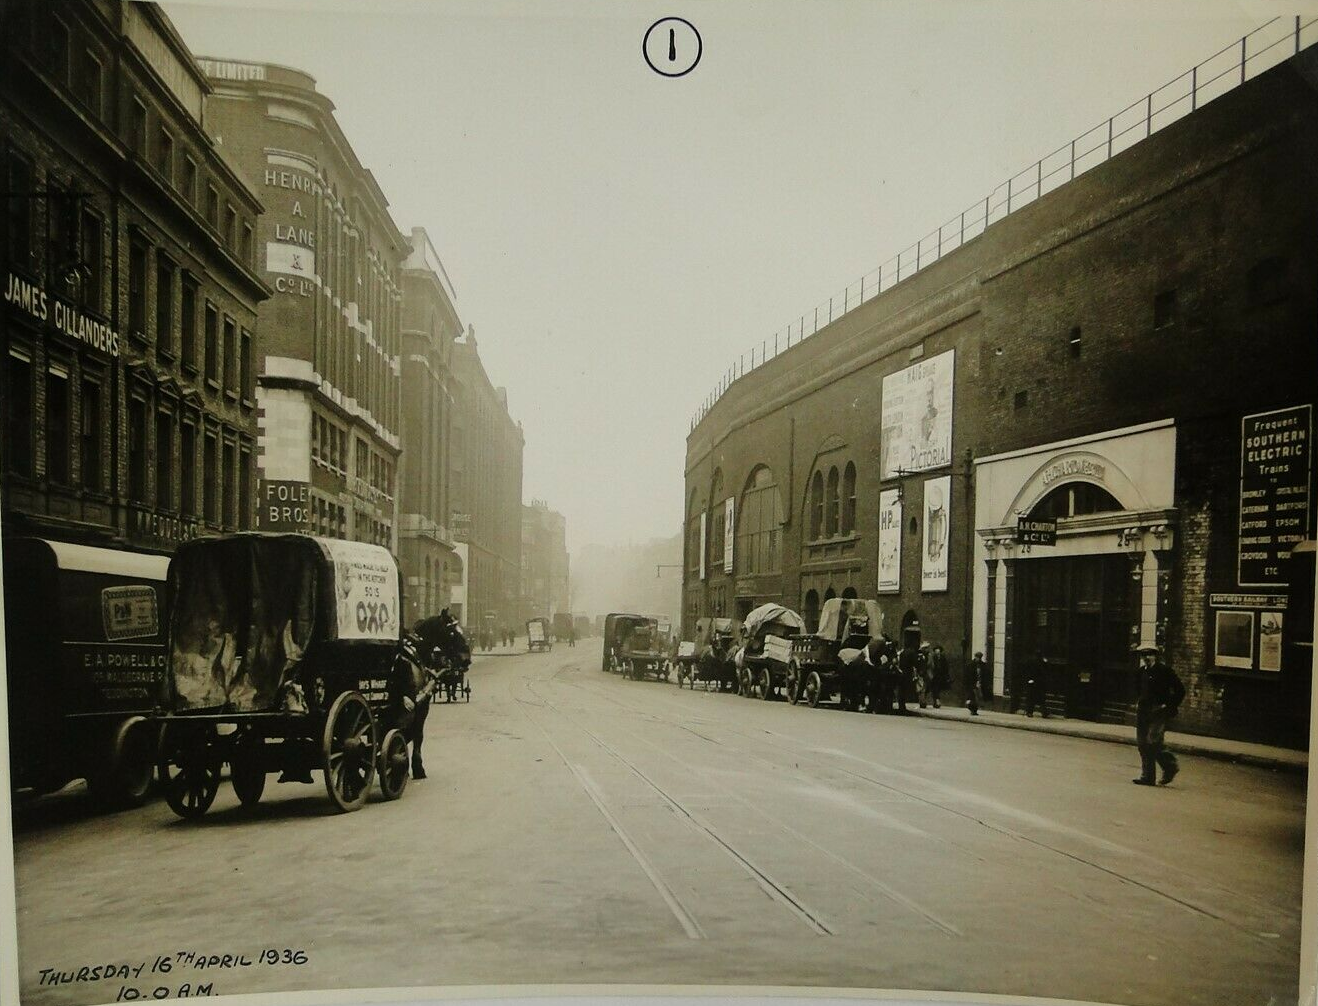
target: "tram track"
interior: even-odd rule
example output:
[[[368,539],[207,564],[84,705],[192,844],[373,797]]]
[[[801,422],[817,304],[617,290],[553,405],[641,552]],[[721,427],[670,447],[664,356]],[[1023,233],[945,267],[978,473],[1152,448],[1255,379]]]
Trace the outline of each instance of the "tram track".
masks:
[[[1277,939],[1248,917],[1260,920],[1282,915],[1293,926],[1298,925],[1292,913],[1249,896],[1212,885],[1175,867],[1124,846],[983,797],[949,787],[941,782],[875,763],[847,752],[821,750],[766,728],[752,734],[726,722],[703,719],[698,722],[712,725],[753,745],[761,745],[840,774],[879,791],[953,815],[1017,843],[1023,843],[1047,855],[1056,856],[1140,890],[1187,913],[1237,931],[1276,952],[1286,952]],[[930,790],[949,792],[953,800],[982,805],[986,811],[1016,817],[1026,823],[1057,832],[1108,855],[1145,863],[1147,871],[1177,877],[1187,888],[1198,889],[1209,897],[1185,895],[1100,861],[1095,855],[1075,851],[988,818],[987,814],[961,808],[919,792]],[[586,691],[644,718],[710,740],[704,735],[688,728],[691,712],[666,696],[656,695],[651,698],[671,712],[682,714],[686,722],[662,717],[652,708],[637,707],[604,693],[601,689],[560,677],[561,671],[552,680]],[[912,783],[910,788],[837,764],[838,760],[854,760]],[[748,757],[757,757],[753,752],[740,745],[712,741]]]

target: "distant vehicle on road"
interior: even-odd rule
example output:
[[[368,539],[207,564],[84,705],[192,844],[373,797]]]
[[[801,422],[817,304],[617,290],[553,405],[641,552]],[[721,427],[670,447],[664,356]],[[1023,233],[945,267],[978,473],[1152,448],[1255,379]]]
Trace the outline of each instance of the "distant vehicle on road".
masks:
[[[553,630],[555,641],[562,642],[567,642],[572,632],[573,624],[571,613],[559,612],[553,615]]]
[[[149,794],[155,763],[157,732],[144,719],[160,699],[167,659],[168,596],[165,589],[169,556],[23,537],[4,540],[4,607],[12,788],[37,794],[56,791],[75,779],[86,779],[93,797],[111,806],[139,806]]]
[[[592,633],[592,624],[590,618],[584,615],[578,615],[573,617],[573,622],[576,638],[579,640],[589,637]]]
[[[731,618],[705,618],[697,619],[694,641],[681,643],[677,653],[672,659],[679,687],[685,684],[694,689],[695,683],[700,682],[708,688],[712,685],[721,691],[737,689],[737,670],[734,659],[739,644],[741,623]]]
[[[547,652],[551,650],[553,641],[550,634],[550,625],[549,620],[543,617],[536,617],[527,621],[528,647],[528,652]]]
[[[605,622],[602,670],[638,680],[650,675],[667,680],[669,674],[667,653],[659,647],[657,640],[657,620],[644,615],[625,613],[614,613],[607,616]]]

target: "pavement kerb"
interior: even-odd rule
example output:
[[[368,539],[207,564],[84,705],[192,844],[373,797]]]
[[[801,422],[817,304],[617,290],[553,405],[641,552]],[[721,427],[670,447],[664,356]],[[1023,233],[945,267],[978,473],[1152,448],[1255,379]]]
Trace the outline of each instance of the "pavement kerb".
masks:
[[[1105,730],[1075,720],[1031,718],[1016,714],[990,713],[972,717],[964,708],[930,709],[910,709],[915,715],[944,721],[965,723],[969,725],[1024,730],[1061,736],[1069,736],[1135,746],[1134,728],[1123,727]],[[1168,732],[1166,743],[1167,748],[1178,753],[1239,763],[1290,773],[1308,773],[1308,752],[1253,744],[1246,745],[1218,738],[1200,738],[1193,735]]]

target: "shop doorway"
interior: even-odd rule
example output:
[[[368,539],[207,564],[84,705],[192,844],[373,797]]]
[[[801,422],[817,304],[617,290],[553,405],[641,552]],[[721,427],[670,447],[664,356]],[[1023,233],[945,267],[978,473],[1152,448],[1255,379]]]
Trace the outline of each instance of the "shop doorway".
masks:
[[[901,629],[901,648],[916,648],[920,646],[922,636],[920,623],[917,614],[912,610],[908,610],[903,617]]]
[[[1051,708],[1069,717],[1108,722],[1124,722],[1134,703],[1135,677],[1131,651],[1133,606],[1131,568],[1124,554],[1031,559],[1017,563],[1014,660],[1021,667],[1038,649],[1049,663],[1048,697]]]

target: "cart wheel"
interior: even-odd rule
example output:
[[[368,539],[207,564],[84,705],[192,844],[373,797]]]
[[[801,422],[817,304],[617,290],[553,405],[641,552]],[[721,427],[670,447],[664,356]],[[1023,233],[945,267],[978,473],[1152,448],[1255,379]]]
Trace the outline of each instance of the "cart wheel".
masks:
[[[237,741],[230,756],[231,783],[240,803],[245,806],[255,806],[262,796],[266,780],[266,768],[264,760],[264,738],[258,734],[247,733]]]
[[[813,708],[817,707],[822,689],[822,681],[817,671],[810,671],[806,678],[804,688],[804,698],[808,705]]]
[[[768,668],[764,668],[762,672],[760,682],[761,692],[759,697],[763,700],[768,701],[774,698],[774,690],[772,682],[771,672]]]
[[[376,729],[371,708],[360,693],[351,691],[339,694],[331,707],[324,726],[322,749],[326,789],[331,800],[342,812],[359,809],[366,801],[375,771]]]
[[[800,691],[802,683],[800,665],[794,660],[788,664],[785,687],[787,698],[791,704],[797,704],[800,698]]]
[[[463,689],[464,697],[464,701],[469,703],[472,691],[470,684],[464,682]]]
[[[200,818],[211,806],[218,791],[223,760],[215,727],[208,725],[198,726],[175,724],[163,728],[157,765],[160,784],[169,807],[180,817],[188,820]]]
[[[623,668],[623,674],[624,678],[635,680],[636,678],[636,672],[634,662],[629,659],[624,661]]]
[[[380,788],[384,797],[389,800],[395,800],[400,797],[406,787],[409,776],[409,756],[407,740],[401,730],[391,728],[384,736],[379,752],[377,770]]]

